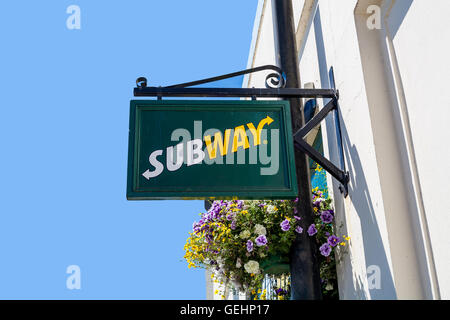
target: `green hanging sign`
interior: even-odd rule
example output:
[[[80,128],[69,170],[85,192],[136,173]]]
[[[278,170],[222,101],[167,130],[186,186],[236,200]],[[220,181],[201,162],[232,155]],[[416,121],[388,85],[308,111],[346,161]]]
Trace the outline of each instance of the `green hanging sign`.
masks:
[[[233,101],[155,100],[131,100],[130,117],[127,192],[127,200],[167,199],[289,199],[297,197],[297,186],[289,102],[285,101],[253,101],[237,100]]]

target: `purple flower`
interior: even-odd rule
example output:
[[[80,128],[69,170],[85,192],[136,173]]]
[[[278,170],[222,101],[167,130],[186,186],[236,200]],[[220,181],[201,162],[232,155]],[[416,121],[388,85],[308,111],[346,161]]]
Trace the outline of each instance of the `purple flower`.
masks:
[[[320,216],[321,220],[325,223],[330,223],[332,222],[334,217],[333,216],[330,212],[331,211],[323,211]]]
[[[330,246],[334,247],[340,242],[340,238],[335,236],[336,235],[331,235],[333,236],[328,237],[327,242]]]
[[[294,218],[298,221],[302,220],[300,219],[302,218],[298,216],[294,216]]]
[[[254,245],[252,241],[250,240],[248,240],[246,246],[247,246],[247,250],[248,252],[252,252],[253,250]]]
[[[330,254],[332,249],[331,248],[329,244],[325,243],[319,248],[321,254],[326,257],[328,257]]]
[[[231,228],[233,230],[237,229],[236,228],[236,222],[234,219],[231,223],[230,229]]]
[[[295,230],[297,233],[301,234],[303,232],[303,228],[299,226],[297,226]]]
[[[195,222],[194,222],[193,226],[193,230],[196,234],[197,233],[200,231],[200,224],[199,224]]]
[[[280,224],[282,231],[286,231],[285,232],[289,230],[290,228],[290,223],[288,219],[286,219]]]
[[[309,236],[313,236],[314,235],[318,232],[315,226],[315,224],[311,224],[307,231],[309,235]]]
[[[297,208],[294,208],[294,214],[298,214],[298,212]]]
[[[276,294],[279,295],[287,295],[287,291],[283,289],[279,288],[275,290]]]
[[[298,196],[294,201],[294,203],[297,203],[299,200]]]
[[[319,200],[313,202],[313,207],[318,207],[316,208],[320,207],[321,201]]]
[[[267,244],[267,238],[263,235],[261,235],[257,237],[255,241],[257,246],[263,246]]]

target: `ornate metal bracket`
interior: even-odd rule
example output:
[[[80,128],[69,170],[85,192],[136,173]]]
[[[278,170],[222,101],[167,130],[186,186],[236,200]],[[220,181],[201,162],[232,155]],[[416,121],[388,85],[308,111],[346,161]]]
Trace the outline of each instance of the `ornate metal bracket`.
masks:
[[[271,70],[276,71],[271,73],[266,76],[266,88],[282,88],[285,86],[286,82],[285,74],[283,72],[279,67],[272,65],[266,65],[258,67],[244,70],[219,76],[204,79],[195,81],[178,84],[164,87],[165,88],[185,88],[203,84],[222,80],[243,75],[257,72],[265,70]],[[147,88],[147,79],[144,77],[139,77],[136,81],[137,88]]]
[[[332,89],[310,89],[284,88],[286,81],[286,77],[283,71],[279,67],[271,65],[267,65],[259,67],[240,71],[224,75],[191,82],[184,83],[163,87],[147,87],[147,78],[141,77],[136,80],[137,87],[134,90],[134,96],[141,97],[156,97],[160,98],[165,97],[249,97],[253,98],[260,97],[267,97],[290,98],[296,97],[307,98],[331,98],[336,95],[336,91]],[[266,75],[266,88],[191,88],[197,85],[213,82],[246,74],[263,71],[264,70],[269,70],[276,71]]]
[[[338,104],[338,97],[336,96],[329,101],[319,112],[319,113],[315,116],[299,130],[294,135],[294,146],[303,152],[316,162],[336,179],[341,183],[340,190],[344,195],[344,197],[348,197],[348,190],[349,174],[345,169],[345,165],[342,140]],[[341,165],[343,166],[343,170],[339,168],[308,144],[303,138],[308,135],[309,132],[321,123],[333,110],[335,112],[336,128],[336,132],[340,149]]]
[[[168,97],[250,97],[256,100],[256,97],[295,98],[330,98],[331,100],[321,111],[302,128],[294,134],[294,145],[316,162],[343,185],[339,188],[346,198],[348,191],[349,173],[345,171],[345,163],[343,160],[343,154],[340,123],[338,108],[338,91],[334,89],[314,89],[284,88],[286,81],[286,77],[284,72],[279,67],[271,65],[263,66],[205,79],[163,87],[147,87],[147,78],[141,77],[136,80],[137,87],[134,88],[134,96],[141,97],[157,97],[161,100],[163,96]],[[340,169],[304,141],[303,138],[327,116],[331,111],[335,111],[336,123],[336,131],[340,142],[341,152],[341,162],[344,169]],[[275,71],[266,76],[266,88],[199,88],[194,86],[261,71],[270,70]]]

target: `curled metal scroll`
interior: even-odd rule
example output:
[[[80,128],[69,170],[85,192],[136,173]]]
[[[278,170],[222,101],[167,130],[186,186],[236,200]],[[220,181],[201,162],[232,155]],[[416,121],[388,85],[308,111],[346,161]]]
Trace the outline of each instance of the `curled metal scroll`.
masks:
[[[285,75],[281,71],[278,73],[271,73],[268,75],[267,76],[265,81],[266,87],[267,88],[284,88],[286,83]]]
[[[229,78],[240,76],[246,74],[257,72],[265,70],[269,70],[276,71],[269,74],[266,78],[265,83],[267,88],[283,88],[286,83],[286,78],[285,74],[282,69],[276,66],[272,65],[266,65],[258,67],[244,70],[220,76],[209,78],[204,79],[196,81],[183,83],[169,86],[164,88],[184,88],[203,84],[223,80]],[[145,77],[141,77],[136,80],[137,87],[142,88],[147,86],[147,80]]]
[[[143,77],[139,77],[138,79],[137,77],[136,83],[137,87],[142,88],[143,88],[147,87],[147,78]]]

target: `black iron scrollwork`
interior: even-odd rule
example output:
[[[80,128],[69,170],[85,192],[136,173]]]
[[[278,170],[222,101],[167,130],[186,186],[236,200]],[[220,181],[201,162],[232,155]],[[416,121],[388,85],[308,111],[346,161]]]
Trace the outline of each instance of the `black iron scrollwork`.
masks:
[[[279,72],[275,73],[271,73],[268,75],[267,76],[265,81],[266,87],[267,88],[284,88],[286,83],[285,75],[280,68]]]
[[[266,88],[284,88],[286,81],[286,77],[282,70],[278,67],[273,65],[265,65],[258,67],[244,70],[215,77],[208,78],[200,80],[172,85],[163,88],[183,88],[190,87],[203,84],[222,80],[247,74],[252,73],[258,72],[266,70],[276,71],[269,74],[266,78]],[[136,84],[138,88],[143,88],[147,87],[147,79],[144,77],[140,77],[136,80]]]
[[[147,87],[147,79],[144,77],[139,77],[138,79],[137,77],[136,84],[138,88],[143,88]]]

